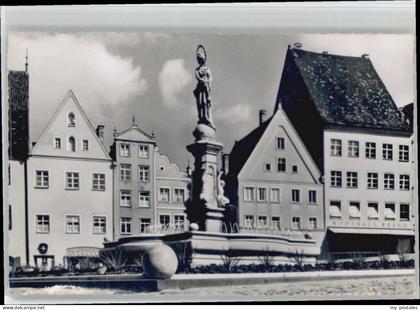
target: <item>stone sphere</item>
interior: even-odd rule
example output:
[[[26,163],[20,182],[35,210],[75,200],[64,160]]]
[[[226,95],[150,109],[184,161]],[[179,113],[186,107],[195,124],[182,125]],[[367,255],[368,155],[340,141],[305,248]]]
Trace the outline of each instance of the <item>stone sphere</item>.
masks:
[[[189,225],[189,229],[192,231],[196,231],[199,230],[199,225],[196,223],[192,223]]]
[[[198,124],[193,133],[193,134],[197,141],[202,140],[214,140],[215,138],[215,129],[205,124]]]
[[[174,251],[168,246],[164,244],[160,244],[150,249],[146,250],[144,260],[143,262],[145,271],[145,275],[147,278],[168,279],[176,272],[178,265],[178,260],[176,255]]]

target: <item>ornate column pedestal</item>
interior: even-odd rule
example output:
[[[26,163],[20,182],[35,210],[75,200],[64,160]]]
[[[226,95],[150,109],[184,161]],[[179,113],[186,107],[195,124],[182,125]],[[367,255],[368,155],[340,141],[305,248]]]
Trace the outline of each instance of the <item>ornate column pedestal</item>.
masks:
[[[187,146],[187,150],[195,157],[194,168],[190,185],[190,199],[185,203],[187,216],[191,224],[189,229],[212,232],[222,232],[223,219],[225,210],[224,207],[229,201],[223,194],[223,190],[224,182],[220,179],[221,175],[218,171],[218,161],[219,155],[223,148],[223,145],[215,140],[215,129],[205,124],[198,124],[193,133],[196,139],[195,142]]]

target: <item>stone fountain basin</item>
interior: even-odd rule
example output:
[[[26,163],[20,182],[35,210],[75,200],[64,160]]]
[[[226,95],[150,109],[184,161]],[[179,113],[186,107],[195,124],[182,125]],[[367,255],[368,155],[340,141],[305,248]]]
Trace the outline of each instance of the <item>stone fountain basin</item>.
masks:
[[[258,233],[220,233],[197,231],[166,234],[145,235],[125,237],[113,242],[104,243],[105,248],[119,248],[126,252],[131,252],[148,253],[152,251],[156,254],[150,259],[158,261],[152,262],[153,266],[164,266],[164,271],[159,274],[165,274],[165,277],[170,277],[171,270],[175,273],[176,268],[173,266],[178,263],[170,260],[177,260],[175,255],[169,254],[169,249],[179,244],[188,244],[192,250],[192,265],[221,264],[226,256],[236,258],[242,264],[259,263],[261,258],[268,255],[273,257],[273,262],[278,263],[295,263],[297,255],[305,263],[315,263],[317,257],[321,252],[320,243],[316,240],[312,239],[296,238]],[[154,250],[161,247],[161,250]]]

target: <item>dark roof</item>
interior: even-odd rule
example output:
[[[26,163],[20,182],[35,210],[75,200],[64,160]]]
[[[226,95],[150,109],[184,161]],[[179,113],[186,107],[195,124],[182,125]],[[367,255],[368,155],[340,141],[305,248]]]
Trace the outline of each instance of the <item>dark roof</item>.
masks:
[[[264,133],[272,119],[272,116],[240,140],[236,142],[229,156],[229,168],[228,177],[237,176],[239,173]]]
[[[326,125],[365,128],[410,131],[409,125],[399,111],[391,96],[375,70],[371,61],[367,55],[356,57],[342,56],[325,53],[317,53],[289,47],[288,57],[292,57],[306,86],[310,96],[325,126]]]
[[[410,103],[400,108],[400,110],[404,115],[404,116],[409,123],[411,130],[413,127],[413,122],[414,114],[413,116],[414,110],[414,104],[412,103]]]

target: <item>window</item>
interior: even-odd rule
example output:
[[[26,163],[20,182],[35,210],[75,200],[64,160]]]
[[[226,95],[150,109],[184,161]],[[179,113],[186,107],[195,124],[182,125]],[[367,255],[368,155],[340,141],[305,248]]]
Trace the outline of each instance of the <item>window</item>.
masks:
[[[184,189],[176,188],[174,190],[174,202],[177,203],[183,203],[185,200],[185,191]]]
[[[286,159],[284,158],[277,158],[277,171],[280,172],[285,172],[286,170]]]
[[[268,225],[268,221],[267,216],[258,216],[257,220],[257,224],[258,228],[266,228]]]
[[[341,187],[342,185],[342,175],[341,171],[331,171],[331,187]]]
[[[280,189],[278,188],[271,188],[270,193],[270,201],[273,202],[279,202],[280,198]]]
[[[263,187],[259,187],[258,190],[258,198],[257,200],[262,202],[267,200],[267,189]]]
[[[376,143],[372,142],[366,142],[365,147],[365,157],[369,159],[375,159],[376,157]]]
[[[315,217],[309,217],[309,226],[308,228],[312,230],[318,229],[317,228],[317,218]]]
[[[293,202],[297,203],[300,202],[300,190],[298,189],[292,189],[292,202]]]
[[[120,143],[120,156],[125,157],[129,157],[130,155],[130,144],[128,143]]]
[[[149,218],[140,218],[140,234],[146,232],[147,227],[149,227],[151,223],[151,219]]]
[[[80,220],[79,216],[76,216],[72,215],[70,216],[66,216],[66,233],[73,234],[79,234],[80,232]]]
[[[330,218],[340,218],[342,217],[341,212],[341,201],[330,201],[329,214],[330,212]]]
[[[131,165],[129,164],[120,164],[120,180],[125,181],[130,181],[131,179]]]
[[[252,228],[254,225],[254,216],[252,215],[246,215],[243,217],[245,218],[244,225],[246,228]]]
[[[271,228],[277,230],[281,229],[280,228],[280,217],[276,216],[272,216],[274,217],[271,217]]]
[[[68,127],[75,127],[75,117],[73,113],[71,111],[68,115]]]
[[[408,175],[400,175],[399,180],[399,186],[400,190],[409,190],[410,188],[410,176]]]
[[[159,188],[159,201],[162,202],[170,202],[170,189],[168,188]]]
[[[410,161],[409,160],[409,146],[407,145],[399,145],[399,161],[406,162]]]
[[[247,201],[253,201],[255,200],[254,196],[254,192],[255,188],[254,187],[250,187],[246,186],[244,189],[244,200]]]
[[[139,145],[139,158],[148,158],[149,156],[149,147],[146,145]]]
[[[370,189],[378,189],[378,173],[368,173],[367,176],[367,188]]]
[[[292,165],[292,172],[294,173],[298,173],[298,166],[296,165]]]
[[[92,182],[92,189],[98,191],[104,191],[105,189],[105,174],[99,173],[93,173]]]
[[[120,233],[123,234],[131,234],[131,225],[132,223],[131,218],[127,217],[121,217],[120,220]]]
[[[48,215],[36,215],[36,232],[39,233],[49,233],[50,231],[50,216]]]
[[[159,216],[159,224],[163,226],[166,226],[170,224],[170,215],[162,214],[160,215]]]
[[[271,164],[269,163],[265,163],[264,166],[264,171],[266,172],[270,172],[271,170]]]
[[[285,142],[284,138],[280,137],[277,137],[276,140],[276,148],[279,149],[284,150],[285,148]]]
[[[131,207],[131,191],[127,190],[121,190],[120,193],[120,206],[123,207]]]
[[[410,214],[409,205],[407,204],[400,204],[400,220],[403,221],[409,221]]]
[[[395,220],[396,216],[395,211],[395,204],[391,203],[386,203],[385,206],[385,220]]]
[[[66,188],[69,189],[79,189],[79,173],[77,172],[66,172]]]
[[[185,228],[185,215],[179,214],[181,215],[174,215],[174,225],[176,229],[184,230]]]
[[[331,156],[341,156],[342,152],[342,149],[341,140],[337,139],[331,139],[331,152]]]
[[[368,219],[379,219],[378,207],[378,203],[373,202],[369,202],[371,203],[368,203],[368,209],[367,211]]]
[[[316,204],[317,202],[317,191],[315,190],[309,190],[309,203],[311,203]]]
[[[105,234],[106,232],[106,217],[102,216],[94,216],[93,219],[93,233],[96,234]]]
[[[57,149],[61,149],[61,139],[59,138],[55,138],[54,141],[54,147]]]
[[[291,229],[296,230],[302,229],[301,228],[301,221],[300,217],[292,217]]]
[[[68,150],[72,152],[75,152],[76,148],[75,142],[75,138],[71,136],[70,138],[69,136],[68,143]]]
[[[354,219],[355,218],[360,218],[360,203],[355,201],[351,201],[349,204],[349,217]]]
[[[358,184],[358,179],[357,172],[347,172],[347,187],[350,188],[357,188]]]
[[[12,230],[12,207],[9,203],[8,210],[8,217],[9,221],[8,226],[8,230]]]
[[[48,188],[49,186],[49,173],[48,171],[40,170],[36,170],[36,187],[41,188]]]
[[[149,182],[149,166],[144,165],[140,165],[139,168],[139,181],[144,182]]]
[[[394,188],[394,174],[387,173],[385,174],[384,175],[384,189],[391,190],[395,189]]]
[[[384,161],[385,160],[392,160],[393,158],[393,149],[392,144],[383,144],[382,152]]]
[[[82,150],[84,151],[88,151],[89,147],[89,145],[88,140],[82,140]]]
[[[139,194],[139,207],[142,208],[149,208],[150,206],[150,192],[148,191],[140,191]]]
[[[357,141],[348,141],[348,156],[351,157],[359,157],[359,142]]]

